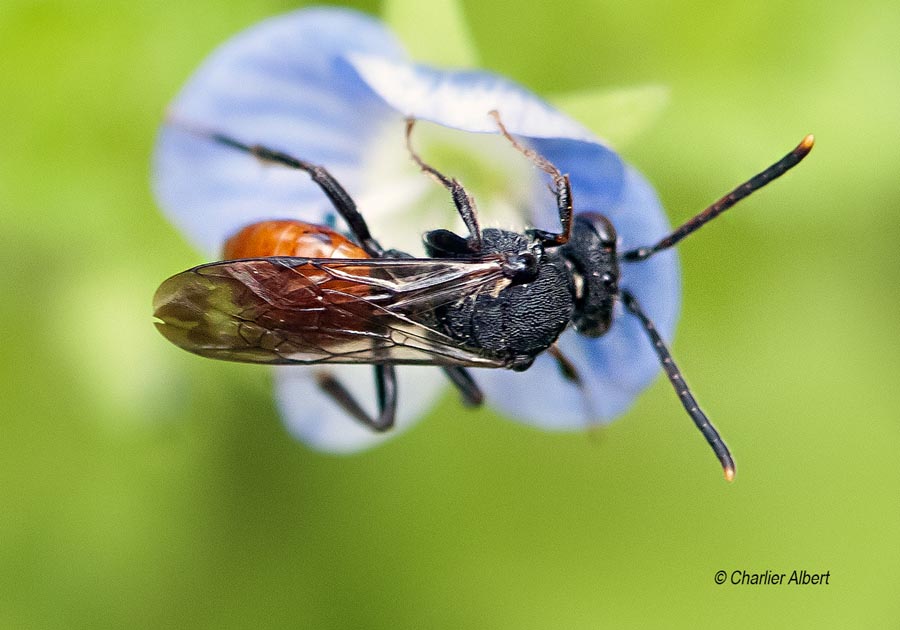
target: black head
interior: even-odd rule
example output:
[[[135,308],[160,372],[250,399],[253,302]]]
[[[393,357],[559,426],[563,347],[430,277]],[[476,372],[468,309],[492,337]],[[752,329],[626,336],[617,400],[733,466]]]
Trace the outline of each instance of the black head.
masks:
[[[573,269],[573,278],[576,283],[576,307],[571,321],[579,332],[594,338],[605,333],[611,325],[613,307],[616,299],[621,297],[625,309],[639,319],[672,385],[678,394],[682,404],[715,453],[721,464],[727,480],[733,480],[735,473],[735,464],[728,448],[691,393],[661,336],[632,293],[618,288],[618,262],[639,263],[662,251],[670,248],[695,231],[733,206],[739,201],[782,175],[801,161],[813,147],[813,135],[807,135],[794,150],[765,170],[743,183],[652,245],[629,250],[619,255],[616,251],[616,234],[609,220],[597,213],[585,213],[575,216],[569,241],[561,247],[561,252]]]
[[[616,248],[617,235],[611,222],[603,215],[593,212],[583,212],[575,216],[569,241],[561,249],[561,253],[574,268],[576,285],[576,299],[572,322],[578,332],[589,337],[599,337],[607,332],[612,323],[613,309],[618,293],[619,269]]]

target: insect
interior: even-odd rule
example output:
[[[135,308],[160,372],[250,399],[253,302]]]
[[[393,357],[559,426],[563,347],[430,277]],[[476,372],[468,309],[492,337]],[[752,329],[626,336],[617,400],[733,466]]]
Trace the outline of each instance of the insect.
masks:
[[[290,220],[267,221],[247,226],[229,239],[224,250],[226,260],[198,266],[171,277],[160,285],[153,302],[159,331],[175,345],[205,357],[262,364],[373,364],[379,412],[369,415],[338,379],[323,370],[317,377],[319,387],[351,416],[378,432],[393,426],[398,396],[395,365],[439,365],[467,404],[479,405],[484,398],[468,368],[528,369],[539,354],[546,352],[555,359],[565,379],[582,386],[578,371],[554,343],[568,325],[587,337],[600,337],[611,327],[617,299],[633,317],[638,318],[684,408],[711,447],[730,481],[735,475],[735,462],[726,444],[697,403],[659,333],[634,296],[618,285],[620,264],[637,264],[670,247],[800,162],[814,146],[811,134],[782,159],[736,188],[654,244],[619,253],[614,225],[597,212],[576,213],[569,178],[543,157],[511,136],[496,112],[491,112],[500,132],[512,146],[550,176],[561,228],[558,232],[530,229],[520,232],[480,227],[472,198],[457,180],[447,177],[421,159],[411,144],[415,120],[407,120],[405,144],[418,167],[447,189],[468,231],[467,237],[445,229],[429,230],[423,237],[428,258],[414,258],[401,251],[381,247],[350,196],[325,168],[261,145],[252,145],[221,132],[183,125],[188,131],[263,161],[306,172],[321,189],[349,228],[349,238],[330,228]]]

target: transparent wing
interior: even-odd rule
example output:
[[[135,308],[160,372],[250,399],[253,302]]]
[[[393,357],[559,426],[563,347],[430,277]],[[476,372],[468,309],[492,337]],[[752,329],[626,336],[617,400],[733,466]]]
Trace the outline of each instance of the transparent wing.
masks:
[[[435,309],[441,305],[485,292],[495,293],[509,284],[499,257],[474,260],[420,259],[318,259],[281,257],[225,261],[199,266],[171,277],[160,286],[153,301],[158,328],[167,339],[184,349],[209,358],[268,364],[375,363],[451,365],[477,367],[505,367],[503,358],[464,344],[437,330]]]

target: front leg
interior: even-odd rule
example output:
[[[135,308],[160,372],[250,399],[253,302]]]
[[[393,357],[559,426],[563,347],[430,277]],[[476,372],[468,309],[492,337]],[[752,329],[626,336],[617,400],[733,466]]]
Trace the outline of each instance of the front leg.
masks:
[[[528,230],[529,234],[540,241],[546,247],[557,247],[567,243],[571,235],[573,215],[573,208],[571,187],[569,176],[564,174],[550,161],[532,149],[524,146],[510,134],[501,120],[498,112],[494,110],[489,113],[494,119],[501,133],[512,145],[516,149],[552,178],[553,184],[553,190],[556,200],[562,231],[558,233],[535,229]]]

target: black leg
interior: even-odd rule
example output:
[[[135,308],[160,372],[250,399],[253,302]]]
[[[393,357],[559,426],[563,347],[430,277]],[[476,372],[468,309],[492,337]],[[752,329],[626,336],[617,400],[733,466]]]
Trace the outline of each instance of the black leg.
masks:
[[[247,153],[263,161],[275,163],[290,168],[305,171],[331,201],[337,211],[346,222],[355,238],[371,257],[378,258],[385,256],[386,252],[372,236],[365,221],[348,193],[325,168],[261,145],[250,145],[228,135],[171,117],[168,123],[187,132]],[[395,366],[388,364],[374,366],[379,413],[377,417],[369,416],[340,381],[327,371],[316,372],[317,383],[322,391],[330,397],[350,416],[376,431],[386,431],[394,425],[397,405],[397,388]]]
[[[579,388],[582,400],[586,422],[590,424],[596,416],[584,382],[581,377],[575,365],[559,348],[555,343],[548,348],[548,353],[556,362],[559,370],[563,378]]]
[[[583,383],[575,365],[566,357],[555,343],[548,348],[548,353],[556,362],[562,376],[568,381],[580,387],[583,387]]]
[[[720,462],[727,480],[733,480],[735,473],[735,463],[729,450],[718,432],[701,409],[689,389],[672,357],[670,352],[652,322],[646,315],[633,295],[627,292],[622,292],[622,297],[625,307],[641,321],[644,329],[651,341],[670,382],[677,393],[684,407],[713,450]]]
[[[474,199],[467,193],[460,182],[454,178],[448,178],[431,166],[424,162],[412,147],[411,136],[415,123],[415,119],[409,118],[406,123],[406,146],[412,158],[420,169],[445,187],[450,192],[453,201],[470,234],[470,242],[469,249],[473,252],[481,251],[482,244],[482,237],[480,228],[477,218]]]
[[[321,389],[325,393],[349,415],[363,424],[378,432],[383,432],[394,426],[397,402],[397,393],[395,369],[393,365],[376,365],[374,368],[379,410],[378,416],[373,418],[367,414],[340,381],[329,372],[320,370],[316,375],[317,383]]]
[[[551,176],[553,183],[553,189],[556,199],[562,231],[558,233],[535,229],[528,230],[529,234],[540,240],[546,247],[560,246],[568,242],[571,234],[573,211],[573,205],[570,181],[568,175],[562,174],[555,165],[535,151],[522,145],[508,131],[501,120],[499,112],[492,110],[489,114],[494,118],[502,135],[511,143],[514,148],[528,158],[539,168]]]
[[[472,407],[481,405],[484,400],[484,395],[470,374],[466,369],[459,367],[443,367],[444,372],[461,394],[464,404]]]
[[[381,257],[385,251],[371,235],[366,223],[349,194],[345,190],[325,168],[261,145],[251,145],[219,132],[192,125],[176,119],[170,119],[168,123],[188,132],[211,140],[218,143],[250,154],[263,161],[275,163],[287,167],[307,172],[311,178],[322,190],[331,201],[337,211],[346,222],[355,238],[371,257]]]

